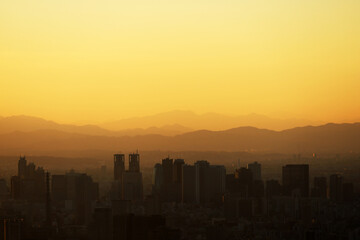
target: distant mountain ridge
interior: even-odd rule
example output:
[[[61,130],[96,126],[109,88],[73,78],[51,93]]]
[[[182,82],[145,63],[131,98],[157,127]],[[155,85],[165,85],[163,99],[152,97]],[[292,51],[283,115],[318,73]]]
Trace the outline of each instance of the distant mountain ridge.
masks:
[[[0,135],[0,155],[24,153],[36,154],[62,152],[80,151],[105,150],[116,152],[120,150],[125,151],[132,151],[136,149],[144,150],[183,151],[236,151],[259,152],[286,153],[297,153],[301,152],[316,153],[333,153],[360,152],[360,123],[346,124],[329,124],[317,126],[298,127],[281,131],[277,131],[250,127],[242,127],[219,131],[201,130],[182,134],[174,136],[150,135],[113,137],[115,136],[92,136],[76,133],[71,133],[55,130],[41,130],[30,132],[13,132]]]
[[[123,128],[134,128],[143,127],[162,126],[168,124],[178,124],[194,129],[205,129],[218,131],[243,126],[251,126],[261,128],[276,130],[281,130],[310,125],[320,125],[324,122],[305,120],[307,119],[277,119],[258,114],[252,114],[235,116],[231,116],[215,113],[196,114],[190,111],[181,111],[178,110],[174,111],[168,112],[142,117],[128,118],[112,122],[105,123],[98,125],[103,128],[111,130],[120,130]]]
[[[95,125],[82,125],[82,126],[67,124],[60,124],[53,121],[45,120],[41,118],[21,115],[20,116],[0,117],[0,134],[5,133],[10,133],[15,131],[26,132],[30,132],[40,130],[54,130],[61,131],[69,133],[75,133],[88,135],[95,136],[134,136],[138,135],[159,134],[166,136],[171,136],[176,135],[187,132],[192,131],[192,129],[182,126],[178,124],[169,125],[165,125],[160,127],[151,127],[144,129],[145,128],[126,129],[119,131],[113,131],[105,129]]]

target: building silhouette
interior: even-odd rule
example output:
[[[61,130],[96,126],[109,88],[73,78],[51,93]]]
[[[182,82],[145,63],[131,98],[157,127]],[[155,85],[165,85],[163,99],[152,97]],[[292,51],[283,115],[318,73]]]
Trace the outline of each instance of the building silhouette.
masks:
[[[82,173],[77,173],[72,171],[63,175],[52,175],[51,187],[52,201],[54,206],[60,209],[65,209],[69,211],[74,212],[75,216],[75,224],[87,224],[91,219],[93,208],[94,203],[98,200],[99,192],[99,187],[98,183],[94,182],[91,177],[86,174]]]
[[[46,192],[45,173],[44,169],[42,167],[38,167],[33,163],[27,163],[25,156],[19,158],[18,165],[18,176],[11,176],[11,194],[13,199],[24,200],[44,200]]]
[[[262,180],[261,175],[261,164],[257,162],[253,162],[255,163],[249,163],[247,166],[248,169],[251,170],[253,176],[253,180]]]
[[[124,154],[114,154],[114,180],[122,180],[122,175],[125,170],[125,158]]]
[[[137,153],[131,153],[133,154],[129,154],[129,171],[132,172],[140,172],[140,155]]]
[[[329,191],[329,197],[331,201],[336,202],[342,202],[343,198],[343,177],[337,174],[334,174],[330,176]]]

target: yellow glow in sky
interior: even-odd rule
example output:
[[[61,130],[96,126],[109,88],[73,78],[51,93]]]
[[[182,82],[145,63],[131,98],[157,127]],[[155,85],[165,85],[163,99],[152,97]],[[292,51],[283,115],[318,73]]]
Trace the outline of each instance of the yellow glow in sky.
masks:
[[[42,117],[62,122],[98,122],[134,116],[140,116],[177,109],[191,110],[199,113],[212,112],[235,114],[259,113],[284,117],[294,116],[325,121],[360,120],[360,0],[273,0],[206,0],[160,1],[138,0],[131,1],[113,0],[69,0],[55,1],[33,0],[7,0],[0,3],[0,116],[23,114]]]

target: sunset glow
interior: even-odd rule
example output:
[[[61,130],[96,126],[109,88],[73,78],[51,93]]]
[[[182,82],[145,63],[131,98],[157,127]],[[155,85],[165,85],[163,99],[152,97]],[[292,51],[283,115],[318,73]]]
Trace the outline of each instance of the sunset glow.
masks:
[[[0,116],[6,116],[22,114],[41,117],[65,123],[97,123],[135,116],[142,116],[179,109],[200,113],[213,112],[235,115],[254,113],[283,118],[297,117],[322,121],[356,121],[360,119],[360,1],[352,0],[341,1],[331,0],[302,1],[266,0],[222,1],[213,0],[183,1],[115,1],[111,0],[99,1],[46,1],[35,0],[31,1],[0,1]]]

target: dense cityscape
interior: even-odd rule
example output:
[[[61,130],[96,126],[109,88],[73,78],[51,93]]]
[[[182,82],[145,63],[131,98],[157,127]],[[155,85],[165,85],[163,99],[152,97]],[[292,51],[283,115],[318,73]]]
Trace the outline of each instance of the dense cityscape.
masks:
[[[234,171],[228,171],[224,165],[214,165],[204,159],[189,165],[184,159],[165,158],[154,165],[150,192],[144,191],[144,179],[141,168],[140,153],[129,153],[127,164],[125,154],[114,154],[113,169],[109,172],[105,165],[99,168],[100,181],[96,183],[91,175],[70,170],[62,174],[52,174],[21,156],[18,162],[17,175],[11,177],[10,184],[4,179],[0,179],[0,214],[1,220],[0,239],[92,239],[96,240],[125,239],[164,240],[197,239],[201,240],[214,239],[342,239],[353,240],[360,238],[360,204],[358,186],[340,174],[332,174],[328,176],[314,176],[311,180],[309,174],[310,164],[287,164],[282,167],[280,179],[263,179],[262,166],[260,162],[253,162],[241,167],[240,161]],[[100,179],[110,179],[107,184]]]

